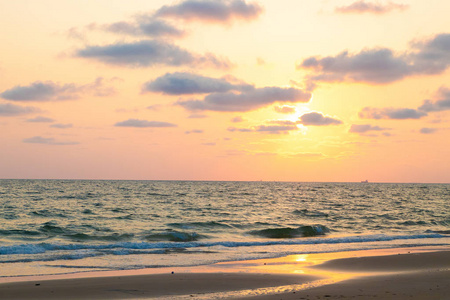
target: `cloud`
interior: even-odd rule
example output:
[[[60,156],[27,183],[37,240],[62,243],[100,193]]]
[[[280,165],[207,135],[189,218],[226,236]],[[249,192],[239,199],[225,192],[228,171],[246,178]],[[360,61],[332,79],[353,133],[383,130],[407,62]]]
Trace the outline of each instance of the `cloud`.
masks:
[[[56,123],[58,124],[54,124],[50,125],[51,128],[55,128],[62,129],[72,128],[73,126],[73,124],[64,124]]]
[[[0,103],[0,116],[14,116],[28,114],[38,112],[42,111],[41,110],[37,108],[28,106],[24,107],[8,103],[4,104]]]
[[[144,92],[160,92],[165,94],[174,95],[192,94],[215,93],[224,93],[232,90],[239,91],[252,90],[253,86],[246,84],[235,84],[231,83],[225,79],[219,79],[197,75],[195,74],[183,72],[176,72],[174,73],[168,73],[144,84],[142,90]]]
[[[271,124],[277,124],[275,125],[261,125],[255,126],[251,128],[241,128],[229,127],[227,130],[231,132],[258,132],[274,134],[285,134],[289,132],[289,131],[293,131],[298,130],[298,128],[295,122],[290,121],[286,120],[272,120],[267,122]]]
[[[263,132],[275,134],[279,134],[286,133],[289,131],[293,131],[298,130],[298,127],[295,125],[261,125],[256,127],[255,127],[254,131],[259,132]]]
[[[251,21],[257,18],[263,11],[262,7],[255,3],[248,3],[244,0],[186,0],[173,5],[166,5],[151,13],[138,14],[129,21],[121,21],[108,24],[100,24],[94,23],[90,24],[83,29],[71,28],[68,32],[68,37],[85,40],[85,31],[99,30],[116,34],[134,36],[144,36],[154,38],[179,38],[183,37],[187,34],[185,30],[179,28],[167,21],[167,19],[181,20],[189,22],[194,21],[212,23],[230,24],[237,20]]]
[[[78,50],[75,55],[79,57],[97,60],[107,64],[135,67],[145,67],[157,65],[180,66],[186,65],[191,66],[199,66],[212,67],[220,69],[229,69],[232,65],[227,59],[219,58],[210,53],[203,55],[194,54],[175,45],[163,41],[155,40],[143,40],[138,42],[126,43],[119,43],[103,46],[87,46],[86,48]]]
[[[431,39],[426,41],[418,42],[413,43],[413,46],[416,51],[410,55],[412,61],[414,66],[414,72],[422,74],[439,74],[445,71],[450,65],[450,34],[445,33],[443,34],[439,34]]]
[[[66,87],[58,87],[52,82],[45,82],[47,83],[39,82],[35,82],[28,86],[17,86],[11,89],[7,90],[0,94],[1,97],[8,100],[20,101],[27,100],[46,100],[54,96],[57,89],[64,90]]]
[[[385,84],[397,81],[410,76],[419,75],[428,75],[439,74],[445,71],[450,65],[450,34],[440,34],[427,41],[417,42],[413,44],[413,51],[409,53],[395,53],[391,50],[386,48],[365,49],[358,53],[352,54],[347,51],[342,52],[335,56],[319,57],[315,56],[304,59],[301,63],[297,65],[297,69],[307,69],[311,71],[307,78],[311,81],[336,82],[344,81],[357,82],[363,82],[373,84]]]
[[[436,132],[437,131],[439,130],[435,128],[421,128],[420,131],[420,133],[425,134],[431,134]]]
[[[292,80],[290,80],[290,84],[293,86],[301,88],[303,88],[305,91],[312,92],[317,88],[317,84],[309,80],[310,81],[303,82],[299,82]],[[297,69],[301,68],[301,66],[299,65],[297,65]]]
[[[350,129],[349,132],[354,133],[365,133],[369,131],[378,131],[389,130],[389,128],[384,128],[377,126],[373,126],[369,124],[360,124],[362,125],[356,124],[352,124]]]
[[[255,3],[246,3],[246,1],[240,0],[186,0],[174,5],[166,5],[157,10],[155,14],[156,17],[163,17],[174,18],[189,21],[195,21],[213,23],[230,23],[236,20],[252,20],[257,18],[263,11],[262,7]]]
[[[225,93],[215,93],[208,95],[202,100],[196,100],[178,101],[176,104],[180,105],[189,110],[205,110],[216,111],[239,112],[251,111],[278,102],[289,102],[293,103],[300,102],[308,102],[311,97],[311,94],[298,89],[292,88],[265,87],[263,88],[257,88],[239,93],[233,93],[229,92]]]
[[[138,108],[119,108],[115,110],[115,112],[122,113],[135,113],[139,112],[140,109]]]
[[[193,119],[199,119],[206,118],[209,116],[202,114],[192,114],[188,116],[188,118]]]
[[[209,146],[214,146],[217,144],[214,142],[205,142],[207,143],[203,143],[200,145]]]
[[[378,108],[366,107],[362,109],[359,113],[359,117],[363,119],[394,119],[398,120],[407,119],[419,119],[426,116],[431,112],[436,112],[450,110],[450,90],[444,87],[443,87],[438,90],[437,95],[438,100],[433,101],[429,100],[424,100],[422,105],[416,109],[408,108],[394,108],[390,107],[386,108]]]
[[[418,109],[425,112],[436,112],[441,111],[450,110],[450,90],[446,88],[441,88],[438,92],[438,98],[441,98],[440,99],[433,102],[429,100],[424,100],[423,105],[421,105]]]
[[[22,141],[25,143],[41,144],[54,145],[75,145],[80,144],[77,142],[70,141],[66,141],[60,142],[62,141],[57,141],[53,138],[46,138],[39,136],[34,136],[36,137],[27,138]]]
[[[79,28],[73,27],[66,31],[66,33],[68,38],[74,39],[82,41],[85,41],[85,33],[80,30]]]
[[[432,102],[429,100],[425,100],[422,106],[421,106],[417,109],[427,112],[434,112],[439,111],[450,110],[450,97],[449,99],[441,100],[435,101],[437,102]]]
[[[407,108],[378,108],[364,107],[359,113],[359,117],[363,119],[398,119],[396,120],[403,119],[419,119],[427,115],[427,113],[419,110]]]
[[[315,74],[308,79],[319,81],[333,82],[334,81],[346,81],[365,82],[378,84],[387,83],[402,79],[412,73],[412,66],[407,62],[407,58],[403,56],[397,56],[389,49],[384,48],[382,49],[376,49],[364,50],[357,54],[352,55],[345,51],[334,57],[330,56],[323,58],[311,57],[304,60],[301,64],[297,66],[297,69],[309,69],[314,71]]]
[[[338,125],[344,123],[340,120],[325,116],[320,113],[314,112],[310,112],[312,113],[307,113],[301,116],[299,119],[298,123],[307,126],[319,126]]]
[[[155,19],[149,16],[140,16],[133,22],[127,22],[123,21],[110,24],[102,25],[93,24],[89,25],[89,29],[93,30],[97,29],[118,34],[136,36],[159,37],[166,37],[177,38],[185,36],[186,32],[183,30],[179,29],[163,20]]]
[[[246,128],[242,128],[228,127],[227,130],[231,132],[253,132],[253,130],[251,129]]]
[[[384,14],[390,12],[394,10],[406,10],[410,6],[402,4],[398,4],[390,2],[386,4],[374,3],[368,2],[361,0],[362,1],[357,1],[349,5],[345,6],[338,7],[334,10],[339,13],[350,14],[372,13],[375,14]]]
[[[55,121],[55,120],[50,118],[39,116],[31,119],[27,119],[26,122],[41,123],[50,123]]]
[[[242,122],[245,120],[240,116],[238,116],[233,118],[232,117],[231,122],[236,123]]]
[[[162,106],[157,104],[155,105],[151,105],[146,107],[146,109],[154,111],[159,111],[161,107]]]
[[[268,123],[281,125],[286,126],[293,126],[297,124],[297,123],[292,121],[286,120],[269,120]]]
[[[81,94],[91,94],[95,96],[104,97],[112,95],[115,93],[115,89],[105,85],[103,78],[99,77],[92,83],[81,85],[77,85],[73,83],[65,84],[61,84],[50,81],[43,82],[37,81],[27,86],[16,86],[1,93],[0,96],[1,97],[7,100],[16,101],[56,101],[76,99],[80,97]]]
[[[195,129],[190,131],[185,131],[185,134],[197,133],[197,134],[205,132],[203,130]]]
[[[175,124],[166,122],[150,121],[135,119],[128,119],[128,120],[116,123],[114,126],[119,127],[129,127],[144,128],[151,127],[155,128],[170,127],[176,127],[177,125]]]
[[[295,107],[285,105],[283,106],[275,106],[274,109],[276,112],[284,114],[288,114],[295,113]]]

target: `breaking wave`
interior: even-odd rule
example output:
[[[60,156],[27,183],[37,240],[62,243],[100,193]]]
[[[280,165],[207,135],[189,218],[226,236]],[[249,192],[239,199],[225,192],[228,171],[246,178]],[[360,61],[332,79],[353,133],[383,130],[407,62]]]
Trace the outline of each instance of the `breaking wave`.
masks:
[[[324,235],[330,231],[326,226],[320,225],[314,225],[312,226],[301,226],[297,228],[292,228],[288,227],[282,228],[268,228],[268,229],[249,231],[250,234],[267,238],[271,238],[278,239],[287,238],[308,237],[312,237],[317,236]]]

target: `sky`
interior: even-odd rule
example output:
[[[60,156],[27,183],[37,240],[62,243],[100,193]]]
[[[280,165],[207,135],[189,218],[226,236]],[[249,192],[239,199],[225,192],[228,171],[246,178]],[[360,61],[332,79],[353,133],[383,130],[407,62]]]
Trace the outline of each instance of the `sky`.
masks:
[[[0,178],[59,179],[204,180],[356,182],[367,179],[371,182],[401,182],[450,183],[450,17],[450,2],[439,0],[254,0],[185,0],[175,1],[145,0],[18,0],[12,1],[0,0]]]

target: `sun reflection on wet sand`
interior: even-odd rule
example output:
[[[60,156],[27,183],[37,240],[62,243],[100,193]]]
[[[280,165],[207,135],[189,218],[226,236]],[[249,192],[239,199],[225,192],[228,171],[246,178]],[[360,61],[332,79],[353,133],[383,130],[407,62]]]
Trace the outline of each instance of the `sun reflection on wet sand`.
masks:
[[[299,284],[295,284],[244,290],[201,294],[195,294],[195,299],[214,299],[243,298],[256,296],[282,294],[283,293],[293,293],[304,290],[332,284],[358,277],[377,274],[377,272],[344,271],[317,269],[313,267],[331,260],[343,258],[360,257],[361,252],[356,251],[354,252],[324,253],[320,254],[310,254],[292,255],[284,257],[269,259],[264,259],[253,261],[226,262],[216,264],[209,267],[215,267],[224,272],[266,273],[288,274],[299,275]],[[394,254],[403,254],[410,253],[410,249],[400,249],[385,249],[369,251],[364,252],[365,256],[374,256]],[[170,297],[170,299],[192,299],[192,295],[186,296],[187,295]],[[306,278],[311,278],[312,277],[317,279],[304,282]],[[416,251],[423,252],[425,249],[416,249]],[[387,272],[378,272],[379,274],[383,274]]]
[[[201,294],[196,294],[194,299],[215,299],[244,298],[253,296],[272,295],[283,293],[290,293],[322,286],[339,282],[358,276],[363,275],[358,273],[342,273],[324,270],[318,270],[310,268],[327,260],[323,255],[316,255],[302,254],[270,259],[263,259],[255,261],[223,262],[209,267],[216,267],[221,269],[221,271],[228,272],[263,273],[288,274],[299,275],[299,284],[295,284],[271,287],[244,290],[213,293]],[[172,299],[192,299],[192,296],[183,295],[169,298]],[[305,282],[305,278],[312,278],[317,278],[311,281],[311,280]]]

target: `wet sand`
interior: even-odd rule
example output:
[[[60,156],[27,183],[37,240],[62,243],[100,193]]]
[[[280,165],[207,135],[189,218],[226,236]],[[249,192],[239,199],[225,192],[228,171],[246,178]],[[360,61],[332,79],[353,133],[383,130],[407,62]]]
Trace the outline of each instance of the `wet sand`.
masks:
[[[441,300],[450,299],[450,251],[443,252],[419,253],[383,256],[337,259],[311,268],[336,272],[337,276],[345,274],[356,274],[352,278],[331,284],[303,290],[280,294],[275,294],[248,298],[244,299],[264,300],[269,299],[357,299],[405,299],[426,300],[437,299]]]
[[[450,249],[443,251],[423,252],[418,249],[391,249],[387,250],[347,252],[328,254],[299,255],[273,259],[225,263],[202,267],[160,270],[161,274],[148,274],[153,270],[128,271],[109,273],[79,274],[70,276],[66,275],[3,279],[0,285],[0,299],[150,299],[154,298],[175,299],[326,299],[449,299],[450,291]]]

